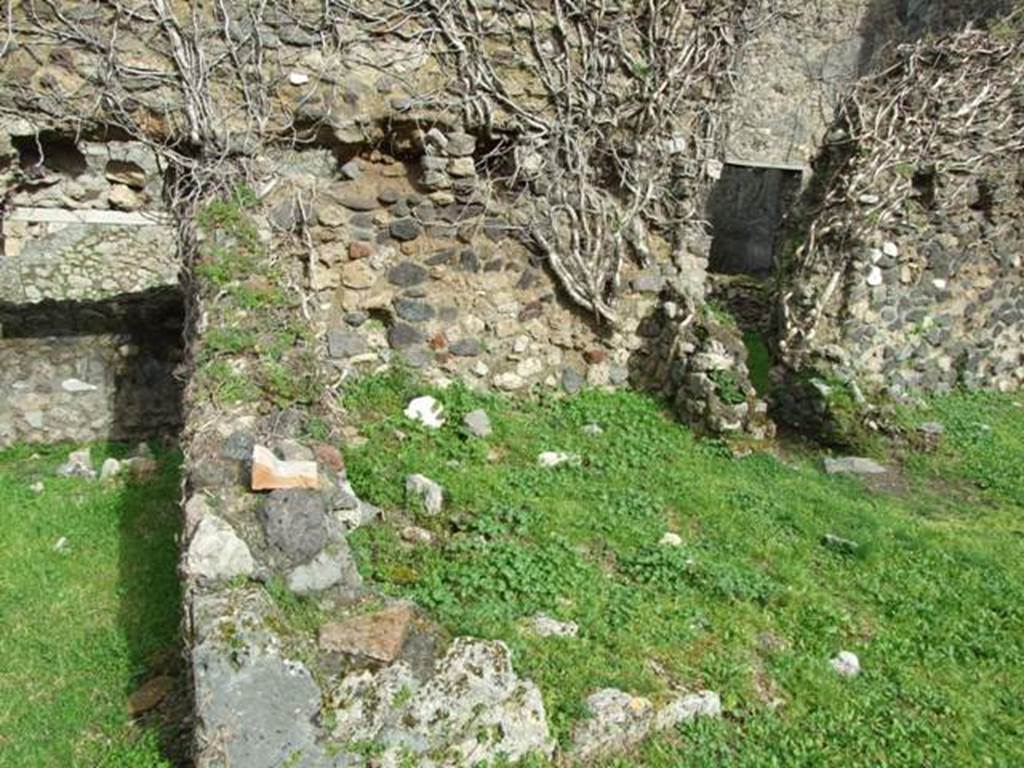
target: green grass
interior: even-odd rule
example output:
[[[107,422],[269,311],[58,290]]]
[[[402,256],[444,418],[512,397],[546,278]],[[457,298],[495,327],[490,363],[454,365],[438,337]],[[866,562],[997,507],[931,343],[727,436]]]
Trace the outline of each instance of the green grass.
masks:
[[[126,713],[126,698],[153,674],[166,674],[184,683],[178,643],[181,599],[176,571],[180,514],[178,505],[180,457],[176,453],[160,452],[158,474],[144,481],[103,483],[55,477],[54,470],[71,448],[64,446],[47,448],[16,448],[0,452],[0,713],[0,764],[6,768],[37,768],[75,766],[153,767],[174,765],[182,756],[180,716],[188,706],[180,685],[158,710],[133,723]],[[97,464],[106,455],[124,455],[123,446],[94,446],[93,457]],[[68,543],[65,552],[53,550],[61,537]],[[41,494],[29,489],[38,480],[44,484]]]
[[[609,685],[662,700],[674,687],[709,688],[720,692],[727,713],[721,721],[688,724],[608,766],[1024,765],[1024,411],[1006,397],[959,395],[934,402],[931,411],[903,414],[909,424],[939,417],[949,428],[945,446],[934,453],[909,452],[901,494],[868,491],[855,479],[824,476],[816,454],[781,460],[762,453],[735,460],[719,443],[701,441],[663,415],[657,402],[643,395],[587,392],[573,399],[516,403],[457,387],[433,393],[447,405],[448,423],[439,432],[420,429],[401,416],[408,397],[430,391],[401,375],[362,380],[350,389],[346,405],[369,441],[345,456],[357,492],[391,511],[388,523],[359,530],[353,542],[364,573],[390,593],[415,598],[451,633],[505,639],[514,652],[517,671],[539,683],[556,736],[565,742],[589,692]],[[443,484],[448,499],[441,518],[414,517],[437,536],[433,547],[401,543],[395,514],[404,508],[403,478],[416,471]],[[578,639],[536,639],[521,631],[521,620],[540,611],[581,625]],[[489,410],[495,434],[485,442],[463,434],[460,416],[478,406]],[[859,654],[865,673],[853,680],[839,679],[826,662],[842,648]],[[578,453],[582,465],[538,469],[535,456],[546,449]],[[820,544],[826,532],[859,542],[855,553],[836,551]],[[657,544],[668,529],[683,537],[679,550]],[[604,433],[588,437],[581,427],[599,423]],[[777,696],[786,702],[773,711],[765,700]]]

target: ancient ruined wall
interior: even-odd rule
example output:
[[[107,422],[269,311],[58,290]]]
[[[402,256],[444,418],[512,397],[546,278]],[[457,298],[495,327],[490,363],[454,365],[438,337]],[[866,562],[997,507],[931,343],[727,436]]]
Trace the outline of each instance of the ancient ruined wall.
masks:
[[[0,443],[135,438],[177,428],[181,422],[180,374],[183,309],[178,287],[180,267],[173,228],[162,206],[162,177],[154,154],[139,143],[85,141],[38,131],[23,119],[3,123],[5,202],[2,214],[2,254],[0,258],[0,392]]]
[[[852,385],[858,398],[908,397],[920,392],[944,392],[959,384],[1008,390],[1024,384],[1024,274],[1021,267],[1024,233],[1021,229],[1024,107],[1019,96],[1024,65],[1020,32],[1009,27],[991,32],[963,32],[900,49],[888,73],[863,84],[819,170],[820,186],[806,203],[811,214],[795,232],[782,303],[785,326],[782,341],[791,367]]]

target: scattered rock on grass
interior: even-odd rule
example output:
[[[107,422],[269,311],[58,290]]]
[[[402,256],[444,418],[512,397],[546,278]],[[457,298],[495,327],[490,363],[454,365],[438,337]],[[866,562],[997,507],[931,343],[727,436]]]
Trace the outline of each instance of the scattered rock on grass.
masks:
[[[841,676],[849,678],[856,677],[861,673],[861,669],[859,659],[856,654],[848,651],[842,651],[829,661],[830,665],[835,672]]]
[[[406,417],[429,428],[436,429],[444,425],[443,407],[433,396],[421,396],[410,401],[404,412]]]
[[[430,531],[416,526],[407,526],[402,529],[400,534],[402,539],[408,543],[423,544],[430,545],[433,541],[433,536]]]
[[[114,479],[121,471],[122,467],[121,462],[114,458],[109,457],[102,463],[99,477],[101,481],[106,481]]]
[[[483,409],[478,409],[467,414],[462,421],[471,434],[480,438],[486,438],[492,434],[492,429],[490,420],[487,413]]]
[[[29,486],[30,491],[34,493],[39,494],[44,491],[44,484],[40,481],[36,481]]]
[[[593,694],[585,701],[591,716],[576,725],[570,752],[575,759],[584,760],[604,754],[623,751],[643,740],[652,732],[665,730],[697,717],[719,717],[722,711],[720,699],[717,693],[710,691],[683,694],[657,711],[648,699],[631,695],[617,689],[607,688]]]
[[[326,506],[321,495],[314,491],[299,489],[288,489],[271,491],[257,511],[257,515],[263,527],[269,547],[286,565],[295,566],[305,563],[321,552],[326,542],[327,531],[326,518]]]
[[[871,459],[863,457],[850,457],[824,458],[825,471],[829,474],[878,475],[887,473],[887,468]]]
[[[590,716],[579,722],[574,730],[570,752],[575,759],[583,761],[608,752],[620,752],[644,739],[652,727],[654,714],[653,705],[647,698],[633,696],[613,687],[597,691],[586,699],[586,705]]]
[[[407,496],[412,496],[414,500],[419,502],[427,514],[436,515],[441,512],[443,505],[443,490],[439,484],[420,474],[411,474],[406,479],[406,490]]]
[[[96,472],[92,464],[90,450],[86,448],[70,453],[66,462],[58,467],[56,474],[62,477],[79,477],[89,479],[96,479]]]
[[[538,466],[547,468],[556,467],[568,463],[575,464],[579,462],[579,457],[574,454],[570,454],[562,452],[553,452],[549,451],[540,453],[537,460]]]
[[[585,434],[589,436],[596,436],[602,434],[604,430],[599,424],[595,423],[590,423],[583,426],[582,431]]]
[[[529,629],[536,635],[542,637],[577,637],[579,630],[578,625],[574,622],[570,621],[564,622],[553,618],[545,614],[539,614],[528,621]]]
[[[846,554],[854,554],[859,548],[858,542],[840,537],[829,533],[824,535],[822,539],[822,545],[834,551]]]
[[[658,543],[664,546],[678,547],[683,544],[683,540],[679,534],[672,532],[666,532],[662,537]]]

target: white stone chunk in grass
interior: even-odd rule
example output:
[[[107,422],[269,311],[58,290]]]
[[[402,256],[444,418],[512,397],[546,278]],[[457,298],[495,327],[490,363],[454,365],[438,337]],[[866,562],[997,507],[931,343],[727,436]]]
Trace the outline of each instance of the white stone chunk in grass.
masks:
[[[288,76],[289,83],[294,86],[299,86],[308,83],[310,78],[307,74],[293,70]]]
[[[100,481],[108,481],[114,479],[122,470],[121,462],[114,458],[110,457],[105,459],[101,467],[100,474]]]
[[[546,468],[551,468],[567,464],[578,464],[580,460],[578,455],[560,452],[547,451],[538,455],[537,462],[538,466]]]
[[[677,533],[671,532],[666,532],[658,543],[664,546],[677,547],[681,546],[683,542],[682,538]]]
[[[861,672],[861,668],[859,660],[856,654],[848,651],[842,651],[829,661],[830,665],[835,672],[843,677],[851,678],[858,676]]]
[[[87,448],[80,450],[71,452],[68,457],[68,460],[58,468],[56,472],[58,476],[65,477],[80,477],[93,480],[96,476],[96,472],[92,464],[90,450]]]
[[[473,436],[480,438],[486,438],[492,434],[492,428],[490,420],[487,413],[481,409],[477,409],[465,415],[463,421],[464,425]]]
[[[528,620],[528,626],[531,632],[540,637],[560,637],[567,638],[576,637],[579,631],[579,627],[575,622],[569,621],[560,621],[545,614],[539,614]]]
[[[443,415],[443,407],[433,396],[421,396],[410,401],[404,412],[406,417],[421,424],[427,428],[436,429],[442,427],[445,422]]]

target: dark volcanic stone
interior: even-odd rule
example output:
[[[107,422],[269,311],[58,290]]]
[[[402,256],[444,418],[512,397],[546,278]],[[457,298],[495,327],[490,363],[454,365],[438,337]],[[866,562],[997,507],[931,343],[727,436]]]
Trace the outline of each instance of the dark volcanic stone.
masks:
[[[416,220],[412,218],[400,218],[391,222],[389,231],[391,236],[395,239],[401,241],[410,241],[416,239],[422,232],[422,225]]]
[[[326,542],[327,529],[326,522],[326,507],[320,492],[304,489],[272,490],[258,510],[258,516],[264,530],[269,547],[290,567],[309,561],[322,550]]]
[[[482,351],[482,344],[476,339],[468,338],[466,339],[461,339],[452,343],[449,347],[450,352],[454,355],[460,357],[477,357]]]
[[[436,313],[433,307],[425,302],[402,297],[398,297],[393,302],[396,314],[403,319],[412,322],[424,322],[433,318]]]
[[[426,280],[428,276],[427,270],[423,267],[415,263],[406,261],[397,265],[388,272],[388,279],[390,283],[399,287],[409,287],[420,284]]]
[[[338,328],[328,330],[328,348],[330,356],[337,359],[350,357],[364,353],[367,349],[367,344],[365,339],[361,334]]]
[[[422,343],[425,337],[416,327],[404,322],[397,322],[389,328],[387,336],[389,344],[393,349],[404,349]]]
[[[480,269],[480,260],[476,253],[470,249],[466,249],[461,252],[459,259],[460,268],[465,271],[477,273]]]

